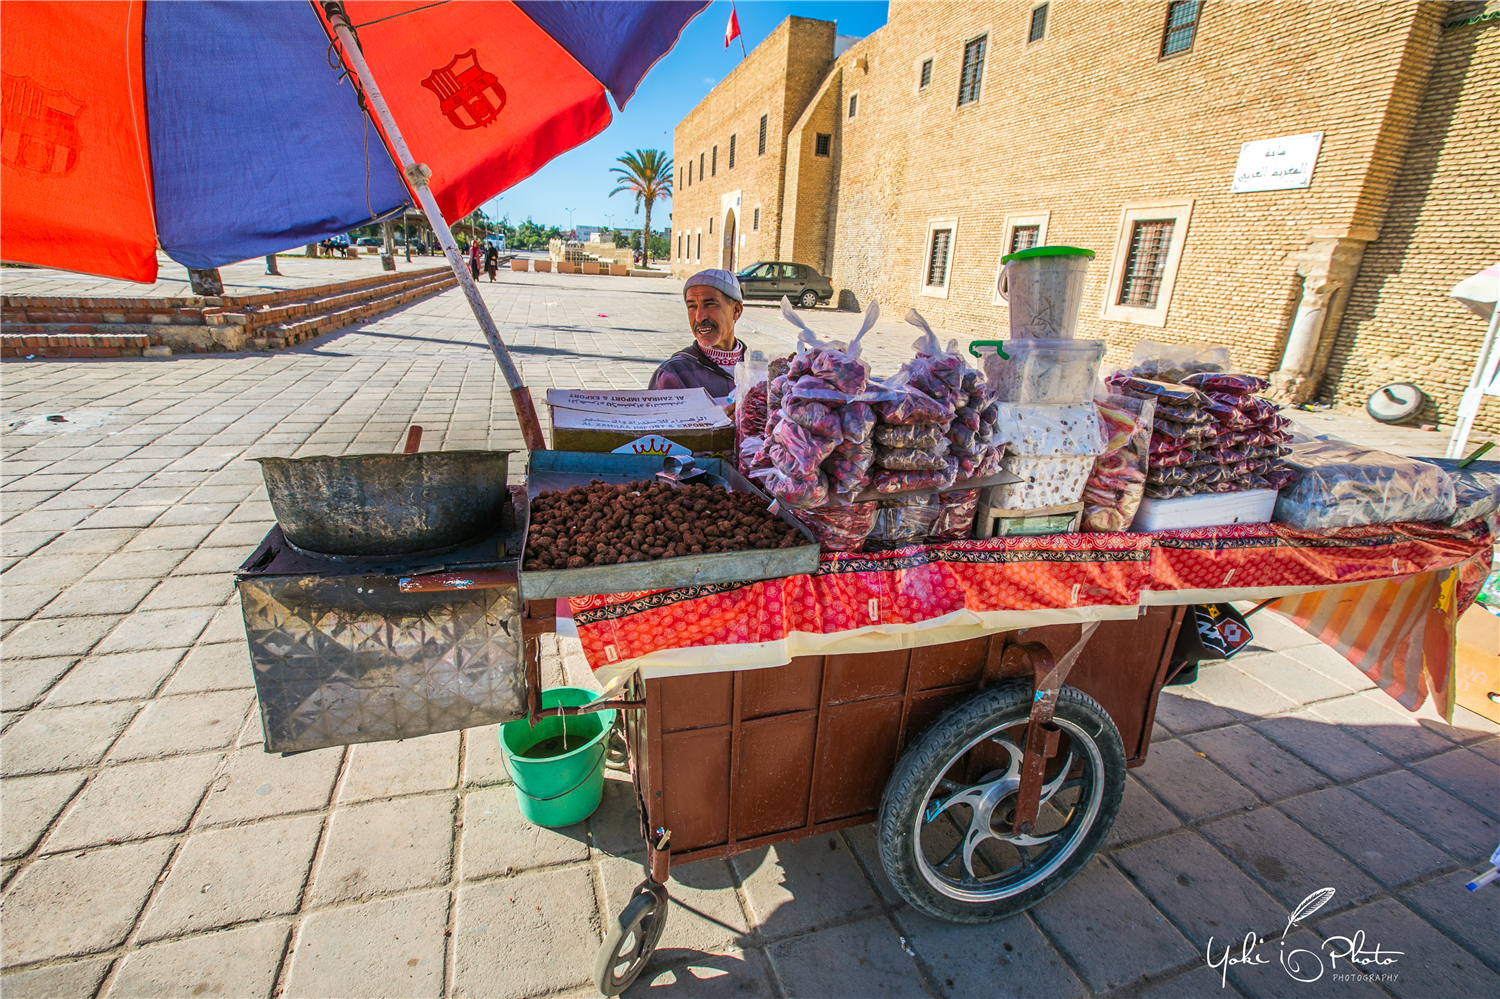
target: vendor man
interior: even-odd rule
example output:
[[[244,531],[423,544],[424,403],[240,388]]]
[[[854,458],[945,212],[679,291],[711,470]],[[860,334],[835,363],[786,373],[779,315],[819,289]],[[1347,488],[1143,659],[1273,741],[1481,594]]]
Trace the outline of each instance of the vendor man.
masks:
[[[694,342],[674,354],[655,371],[649,385],[650,390],[703,387],[713,398],[721,401],[731,396],[735,387],[733,367],[743,360],[745,348],[735,337],[735,325],[743,311],[743,295],[737,277],[730,270],[706,269],[688,278],[683,287],[689,322]]]

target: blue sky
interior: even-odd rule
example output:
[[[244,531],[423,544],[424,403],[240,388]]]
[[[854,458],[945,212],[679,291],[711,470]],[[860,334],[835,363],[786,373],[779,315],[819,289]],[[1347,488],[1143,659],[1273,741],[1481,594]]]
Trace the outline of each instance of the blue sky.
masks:
[[[601,135],[550,162],[542,170],[483,207],[492,216],[508,215],[513,225],[529,216],[539,223],[567,228],[572,225],[640,226],[642,219],[634,210],[634,199],[623,194],[608,197],[615,184],[610,171],[619,155],[638,148],[671,149],[674,127],[710,90],[743,60],[738,40],[727,51],[722,42],[730,11],[730,3],[716,0],[689,24],[674,49],[651,70],[624,111],[616,112],[612,124]],[[775,2],[771,0],[740,0],[735,4],[746,49],[751,51],[789,15],[837,21],[839,34],[865,36],[883,25],[887,18],[887,3],[862,0],[833,0],[829,2]],[[670,204],[653,207],[653,229],[665,228]]]

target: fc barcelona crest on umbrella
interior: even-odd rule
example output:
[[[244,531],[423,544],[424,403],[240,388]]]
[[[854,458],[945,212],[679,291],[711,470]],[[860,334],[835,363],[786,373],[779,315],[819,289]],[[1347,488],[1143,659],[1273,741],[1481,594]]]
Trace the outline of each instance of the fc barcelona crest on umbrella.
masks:
[[[457,128],[471,129],[487,125],[496,119],[506,103],[506,95],[497,78],[478,64],[475,48],[455,57],[446,67],[434,70],[421,84],[440,99],[440,109]]]
[[[84,103],[61,91],[44,88],[28,78],[3,74],[3,134],[0,138],[0,158],[6,165],[46,175],[67,174],[76,164],[80,140],[76,118],[84,108]]]

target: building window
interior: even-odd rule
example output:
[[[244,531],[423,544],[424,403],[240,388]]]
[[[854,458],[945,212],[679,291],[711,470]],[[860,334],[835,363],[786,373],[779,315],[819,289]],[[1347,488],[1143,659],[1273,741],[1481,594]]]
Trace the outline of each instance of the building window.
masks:
[[[683,257],[683,237],[680,233],[677,242],[677,256],[680,262]]]
[[[753,212],[753,229],[758,231],[760,219],[760,208],[756,207]]]
[[[933,58],[928,58],[922,61],[920,72],[919,89],[925,89],[931,84],[933,72]]]
[[[952,229],[938,229],[933,232],[929,249],[926,284],[927,287],[945,287],[947,282],[948,267],[952,233]]]
[[[698,165],[698,176],[700,180],[705,176],[706,154],[700,152],[700,161]]]
[[[717,147],[716,145],[712,147],[711,162],[711,171],[710,176],[716,176],[717,172]]]
[[[1039,41],[1044,37],[1048,5],[1044,3],[1032,9],[1028,39],[1028,43]]]
[[[759,130],[758,155],[764,155],[766,151],[767,129],[768,115],[762,115],[759,122]]]
[[[714,222],[713,218],[709,218],[708,229],[709,234],[713,234],[713,222]]]
[[[856,116],[857,112],[858,93],[850,94],[848,112],[848,117],[852,119]]]
[[[831,139],[831,135],[823,133],[816,133],[815,138],[815,156],[825,157],[830,155]]]
[[[687,167],[687,182],[688,186],[691,186],[693,181],[693,167],[691,161],[689,161]]]
[[[1169,3],[1162,41],[1160,56],[1163,58],[1190,50],[1193,43],[1202,5],[1201,0],[1175,0]]]
[[[1156,308],[1158,301],[1174,224],[1172,219],[1134,221],[1117,304],[1149,308]]]
[[[701,230],[697,233],[697,239],[695,260],[701,260],[702,252],[702,233]]]
[[[920,294],[924,296],[948,298],[954,238],[956,230],[956,218],[930,220],[928,227],[922,270]]]
[[[1037,225],[1025,225],[1023,226],[1015,226],[1012,231],[1008,252],[1013,253],[1032,248],[1039,244],[1041,227]]]
[[[728,166],[731,170],[735,165],[736,151],[736,135],[731,135],[729,142],[728,159]]]
[[[964,48],[958,102],[960,106],[979,100],[987,36],[982,36],[967,43]]]
[[[1102,318],[1161,328],[1165,327],[1192,209],[1192,201],[1150,203],[1127,206],[1122,213]]]

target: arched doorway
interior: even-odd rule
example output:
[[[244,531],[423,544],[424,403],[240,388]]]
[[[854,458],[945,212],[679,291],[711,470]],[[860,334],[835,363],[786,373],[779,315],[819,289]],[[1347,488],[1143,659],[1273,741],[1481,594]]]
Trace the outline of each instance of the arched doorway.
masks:
[[[723,227],[724,238],[720,256],[720,267],[733,271],[737,271],[737,225],[736,213],[732,208],[726,212]]]

